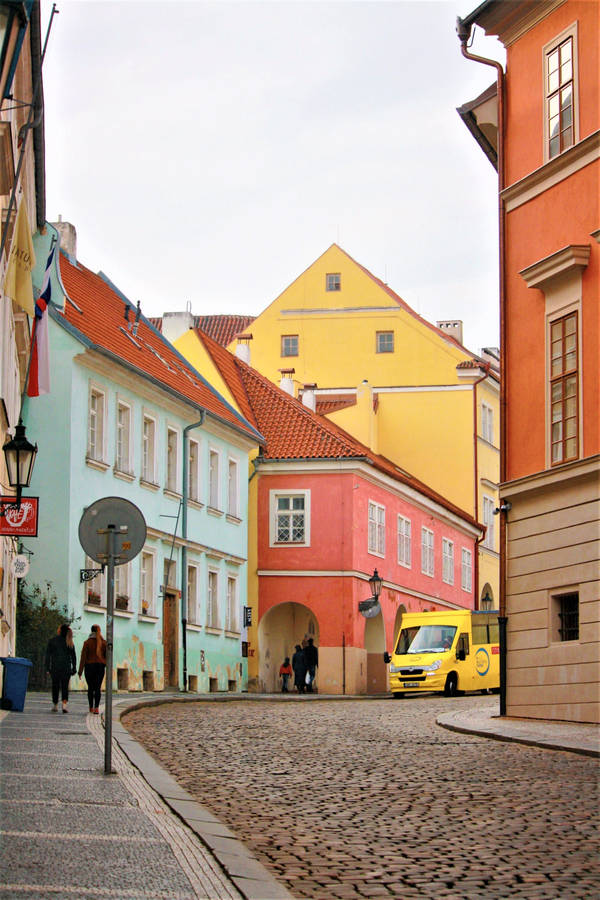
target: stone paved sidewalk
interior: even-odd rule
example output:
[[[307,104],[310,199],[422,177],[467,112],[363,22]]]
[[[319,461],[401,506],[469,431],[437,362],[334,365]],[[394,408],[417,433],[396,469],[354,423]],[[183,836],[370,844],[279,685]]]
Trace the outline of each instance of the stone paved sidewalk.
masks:
[[[240,890],[209,849],[154,792],[118,746],[113,743],[112,764],[117,774],[104,776],[104,732],[100,717],[89,716],[86,696],[72,693],[67,716],[52,712],[48,695],[29,693],[23,712],[0,712],[0,899],[46,900],[59,895],[85,900],[99,897],[138,900],[242,900],[257,894]],[[251,871],[250,887],[256,888],[256,870]],[[288,897],[283,888],[273,896]]]

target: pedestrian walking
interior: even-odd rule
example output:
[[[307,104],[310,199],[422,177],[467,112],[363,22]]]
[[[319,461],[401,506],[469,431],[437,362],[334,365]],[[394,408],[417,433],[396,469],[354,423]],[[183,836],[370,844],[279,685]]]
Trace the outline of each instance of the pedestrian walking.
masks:
[[[62,710],[64,714],[68,713],[69,678],[76,673],[77,667],[76,656],[71,628],[66,623],[59,627],[59,633],[49,640],[47,647],[45,661],[45,667],[52,680],[52,711],[56,713],[58,709],[59,691],[62,701]]]
[[[294,685],[298,693],[304,693],[305,689],[306,664],[304,654],[300,644],[295,644],[295,652],[292,658],[292,666],[294,674]]]
[[[94,623],[91,628],[91,634],[83,645],[81,653],[78,673],[80,678],[84,672],[87,685],[89,712],[98,716],[101,694],[101,688],[106,666],[106,642],[102,636],[100,626]]]
[[[288,683],[289,679],[292,674],[292,668],[289,657],[286,657],[283,663],[280,667],[279,674],[282,681],[282,685],[281,692],[284,693],[290,692],[288,690]]]
[[[313,638],[308,638],[307,645],[304,650],[304,654],[306,669],[306,689],[309,693],[313,691],[313,685],[316,675],[316,669],[318,666],[318,648],[314,644]]]

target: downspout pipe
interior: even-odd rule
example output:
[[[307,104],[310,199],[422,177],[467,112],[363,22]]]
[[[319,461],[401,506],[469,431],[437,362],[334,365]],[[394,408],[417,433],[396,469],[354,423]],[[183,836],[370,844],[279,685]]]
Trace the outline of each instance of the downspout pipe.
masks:
[[[187,593],[187,515],[189,486],[188,485],[188,435],[190,431],[203,425],[206,417],[206,411],[202,408],[199,420],[186,426],[183,431],[182,500],[182,539],[181,566],[181,611],[182,633],[183,667],[183,692],[187,692],[188,688],[187,661],[187,604],[188,600]]]
[[[461,53],[467,59],[495,68],[497,76],[498,120],[498,207],[499,229],[499,265],[500,351],[500,483],[505,483],[507,474],[506,453],[506,374],[505,370],[506,348],[505,275],[506,271],[505,246],[505,209],[502,194],[505,184],[505,156],[504,152],[505,132],[504,111],[505,107],[504,88],[504,70],[500,62],[471,53],[467,46],[471,33],[471,25],[457,17],[456,30],[461,46]],[[506,508],[500,515],[499,537],[500,555],[499,588],[500,686],[500,716],[506,716],[506,659],[507,645],[506,586]],[[502,501],[499,508],[506,507]]]
[[[479,510],[478,506],[479,498],[478,444],[478,421],[477,386],[488,378],[489,371],[489,365],[487,365],[485,373],[479,378],[473,382],[473,428],[474,450],[474,517],[475,521],[479,522]],[[479,607],[479,551],[480,545],[485,538],[487,531],[487,527],[476,541],[476,551],[474,561],[473,594],[474,608],[476,611]]]

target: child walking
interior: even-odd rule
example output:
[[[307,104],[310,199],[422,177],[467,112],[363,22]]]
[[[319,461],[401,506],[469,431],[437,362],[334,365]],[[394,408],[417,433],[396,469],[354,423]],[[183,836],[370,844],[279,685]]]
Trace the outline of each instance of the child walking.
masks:
[[[288,681],[292,674],[292,668],[290,662],[290,658],[286,657],[284,661],[280,667],[279,674],[282,680],[282,684],[281,693],[288,693]]]

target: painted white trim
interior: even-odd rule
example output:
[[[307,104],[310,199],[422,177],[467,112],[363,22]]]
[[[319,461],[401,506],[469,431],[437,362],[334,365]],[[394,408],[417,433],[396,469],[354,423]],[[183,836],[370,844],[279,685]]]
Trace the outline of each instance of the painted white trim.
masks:
[[[331,577],[354,578],[367,582],[371,576],[355,570],[274,570],[259,569],[256,574],[260,577]],[[418,591],[384,579],[382,587],[395,591],[406,596],[410,596],[427,602],[436,603],[449,608],[464,609],[460,604],[454,604],[441,598]]]
[[[338,472],[342,471],[354,474],[377,486],[383,486],[394,496],[409,502],[414,506],[453,527],[470,537],[480,537],[480,530],[449,510],[407,485],[402,485],[373,466],[356,459],[346,460],[301,460],[269,461],[261,462],[258,474],[292,474],[299,475]]]
[[[115,474],[133,479],[135,476],[133,463],[134,430],[133,425],[134,415],[132,403],[122,398],[117,391],[116,397],[115,414],[115,455],[114,470]],[[128,449],[127,458],[125,461],[125,467],[119,467],[117,458],[119,429],[119,413],[120,407],[126,408],[129,414],[128,431],[127,439],[128,441]]]
[[[343,307],[293,308],[280,310],[281,315],[293,317],[301,317],[313,315],[346,315],[350,313],[379,312],[383,312],[387,313],[392,312],[398,313],[405,312],[402,307],[397,304],[382,306],[361,306]]]
[[[572,107],[573,147],[579,140],[579,93],[578,42],[578,21],[574,22],[542,47],[543,99],[543,153],[544,163],[558,157],[550,157],[549,149],[548,110],[549,105],[548,88],[548,57],[558,46],[570,37],[572,38],[572,65],[573,71],[572,78],[573,92]],[[557,156],[563,155],[560,152]]]
[[[269,489],[269,547],[282,549],[298,547],[303,548],[307,548],[311,546],[310,540],[311,536],[311,489],[288,487],[290,488]],[[301,495],[304,499],[304,542],[294,541],[285,542],[277,541],[277,497],[292,497]]]
[[[181,453],[182,431],[179,426],[166,421],[165,473],[165,491],[171,494],[176,494],[181,495],[182,490],[181,469]],[[175,457],[175,484],[174,488],[169,486],[168,446],[169,434],[171,431],[175,436],[175,447],[174,451]]]
[[[207,455],[207,481],[208,485],[207,496],[207,508],[213,510],[217,510],[221,511],[221,499],[222,495],[221,484],[222,473],[221,460],[221,454],[220,449],[209,443]],[[211,475],[211,459],[214,453],[217,458],[216,487],[216,503],[212,503],[213,497]]]
[[[153,485],[158,485],[157,476],[158,446],[158,420],[155,414],[151,413],[142,406],[141,452],[140,481]],[[144,468],[144,428],[146,420],[153,423],[153,431],[152,450],[153,454],[151,471],[146,472]]]
[[[90,379],[88,385],[87,427],[86,438],[86,461],[90,463],[99,463],[109,468],[107,449],[108,445],[108,393],[107,388]],[[100,447],[95,447],[96,456],[90,455],[91,405],[91,399],[93,394],[102,398],[102,407],[100,424],[102,429]]]

